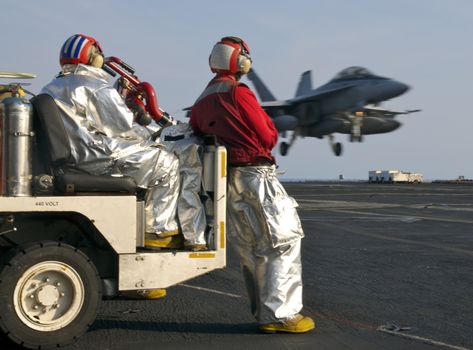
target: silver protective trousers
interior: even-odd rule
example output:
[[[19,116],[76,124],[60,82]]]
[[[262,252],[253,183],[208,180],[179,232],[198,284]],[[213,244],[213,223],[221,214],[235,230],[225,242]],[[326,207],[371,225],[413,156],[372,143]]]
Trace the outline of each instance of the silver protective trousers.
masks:
[[[177,203],[179,192],[179,162],[176,156],[157,145],[134,149],[129,153],[124,152],[120,156],[115,158],[115,163],[111,172],[113,174],[119,174],[133,177],[136,181],[138,186],[146,188],[145,201],[146,233],[153,233],[164,236],[173,235],[178,234],[177,212]]]
[[[177,203],[177,211],[180,228],[185,240],[185,244],[189,245],[206,244],[205,233],[207,225],[205,209],[201,197],[202,174],[203,168],[202,162],[203,150],[202,141],[194,135],[192,128],[188,123],[179,123],[179,124],[167,127],[162,130],[160,137],[160,142],[168,151],[172,153],[178,158],[179,162],[180,191]]]
[[[303,233],[299,217],[296,210],[297,204],[293,198],[288,195],[276,176],[275,171],[275,166],[232,167],[229,172],[228,213],[229,232],[236,240],[242,270],[250,301],[252,313],[260,324],[285,321],[296,315],[302,308],[302,271],[300,250]]]

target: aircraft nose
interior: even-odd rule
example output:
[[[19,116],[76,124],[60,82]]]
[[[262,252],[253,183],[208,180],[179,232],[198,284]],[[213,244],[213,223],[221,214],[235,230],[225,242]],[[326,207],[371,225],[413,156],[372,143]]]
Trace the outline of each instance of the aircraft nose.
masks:
[[[397,81],[396,81],[392,83],[394,83],[393,90],[394,90],[396,95],[400,95],[405,93],[406,92],[410,89],[410,86],[401,82]]]
[[[394,80],[383,81],[382,84],[377,86],[374,92],[374,96],[373,101],[379,102],[391,99],[403,94],[411,88],[408,85],[398,81]]]
[[[402,92],[403,93],[407,92],[410,88],[410,86],[404,83],[399,83],[400,85],[400,89]]]

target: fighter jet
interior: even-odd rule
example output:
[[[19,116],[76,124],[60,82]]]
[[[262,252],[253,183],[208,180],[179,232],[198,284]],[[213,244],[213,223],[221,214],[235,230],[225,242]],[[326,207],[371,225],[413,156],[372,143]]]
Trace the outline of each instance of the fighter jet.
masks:
[[[278,131],[284,136],[289,132],[293,132],[289,142],[281,142],[280,147],[280,152],[284,157],[298,136],[323,138],[327,135],[332,149],[336,156],[342,155],[342,144],[334,141],[334,133],[350,134],[350,142],[363,141],[363,135],[385,133],[390,132],[400,127],[401,123],[393,118],[398,115],[413,113],[420,110],[393,111],[379,107],[380,102],[402,95],[409,89],[408,85],[390,78],[375,75],[363,67],[354,66],[343,70],[327,83],[315,89],[312,88],[311,71],[306,71],[302,75],[294,98],[287,100],[277,100],[265,85],[253,69],[249,72],[248,77],[253,84],[261,101],[261,105],[272,119]]]

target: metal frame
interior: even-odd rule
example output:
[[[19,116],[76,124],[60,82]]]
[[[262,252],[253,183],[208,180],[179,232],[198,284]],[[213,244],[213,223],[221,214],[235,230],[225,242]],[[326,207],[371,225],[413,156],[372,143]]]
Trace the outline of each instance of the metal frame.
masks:
[[[120,254],[136,252],[136,233],[137,219],[136,210],[137,202],[135,196],[48,196],[46,197],[0,197],[0,211],[6,213],[40,213],[75,212],[84,215],[98,230],[109,243],[116,252]]]
[[[202,252],[177,251],[167,251],[137,252],[137,247],[142,246],[144,234],[143,214],[144,210],[142,201],[138,203],[135,196],[56,196],[34,197],[0,197],[0,207],[2,213],[41,213],[74,212],[84,215],[98,230],[118,254],[119,264],[118,289],[124,290],[164,288],[226,266],[226,188],[227,184],[226,151],[224,147],[207,146],[204,164],[204,169],[213,169],[213,173],[207,178],[207,190],[213,188],[214,198],[213,244],[209,243],[211,250]]]
[[[213,158],[213,164],[204,164],[204,168],[213,170],[214,208],[214,220],[213,224],[214,232],[214,249],[202,252],[174,251],[151,252],[119,255],[119,277],[118,290],[127,290],[165,288],[184,281],[226,266],[226,188],[227,184],[226,151],[224,147],[209,147],[206,151],[214,152],[214,156],[205,158],[208,160]]]

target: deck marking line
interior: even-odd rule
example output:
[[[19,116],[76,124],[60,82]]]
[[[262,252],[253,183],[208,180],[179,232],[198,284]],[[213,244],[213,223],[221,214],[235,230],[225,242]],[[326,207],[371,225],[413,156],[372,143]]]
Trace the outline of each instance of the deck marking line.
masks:
[[[433,248],[436,249],[443,250],[455,253],[465,254],[473,257],[473,251],[460,248],[457,248],[439,245],[426,242],[421,242],[408,239],[393,237],[385,236],[378,234],[357,231],[348,229],[342,226],[331,223],[325,222],[324,225],[334,227],[339,231],[343,231],[349,234],[355,234],[383,240],[391,241],[420,246]]]
[[[391,335],[403,337],[405,338],[417,340],[432,345],[444,347],[451,349],[458,350],[470,350],[470,349],[463,347],[457,346],[442,342],[431,339],[418,336],[392,331],[386,329],[382,326],[380,326],[377,330]]]
[[[357,211],[353,210],[341,209],[331,209],[329,208],[324,210],[333,212],[342,213],[349,213],[362,215],[377,216],[381,216],[397,218],[401,220],[407,217],[410,218],[422,219],[427,220],[436,221],[451,222],[458,223],[473,224],[473,221],[469,220],[456,219],[442,218],[430,217],[426,216],[412,215],[404,215],[384,213],[364,212]]]
[[[220,291],[212,289],[201,287],[180,283],[179,286],[195,289],[203,291],[211,292],[212,293],[219,294],[235,298],[242,298],[243,296],[225,292]]]

